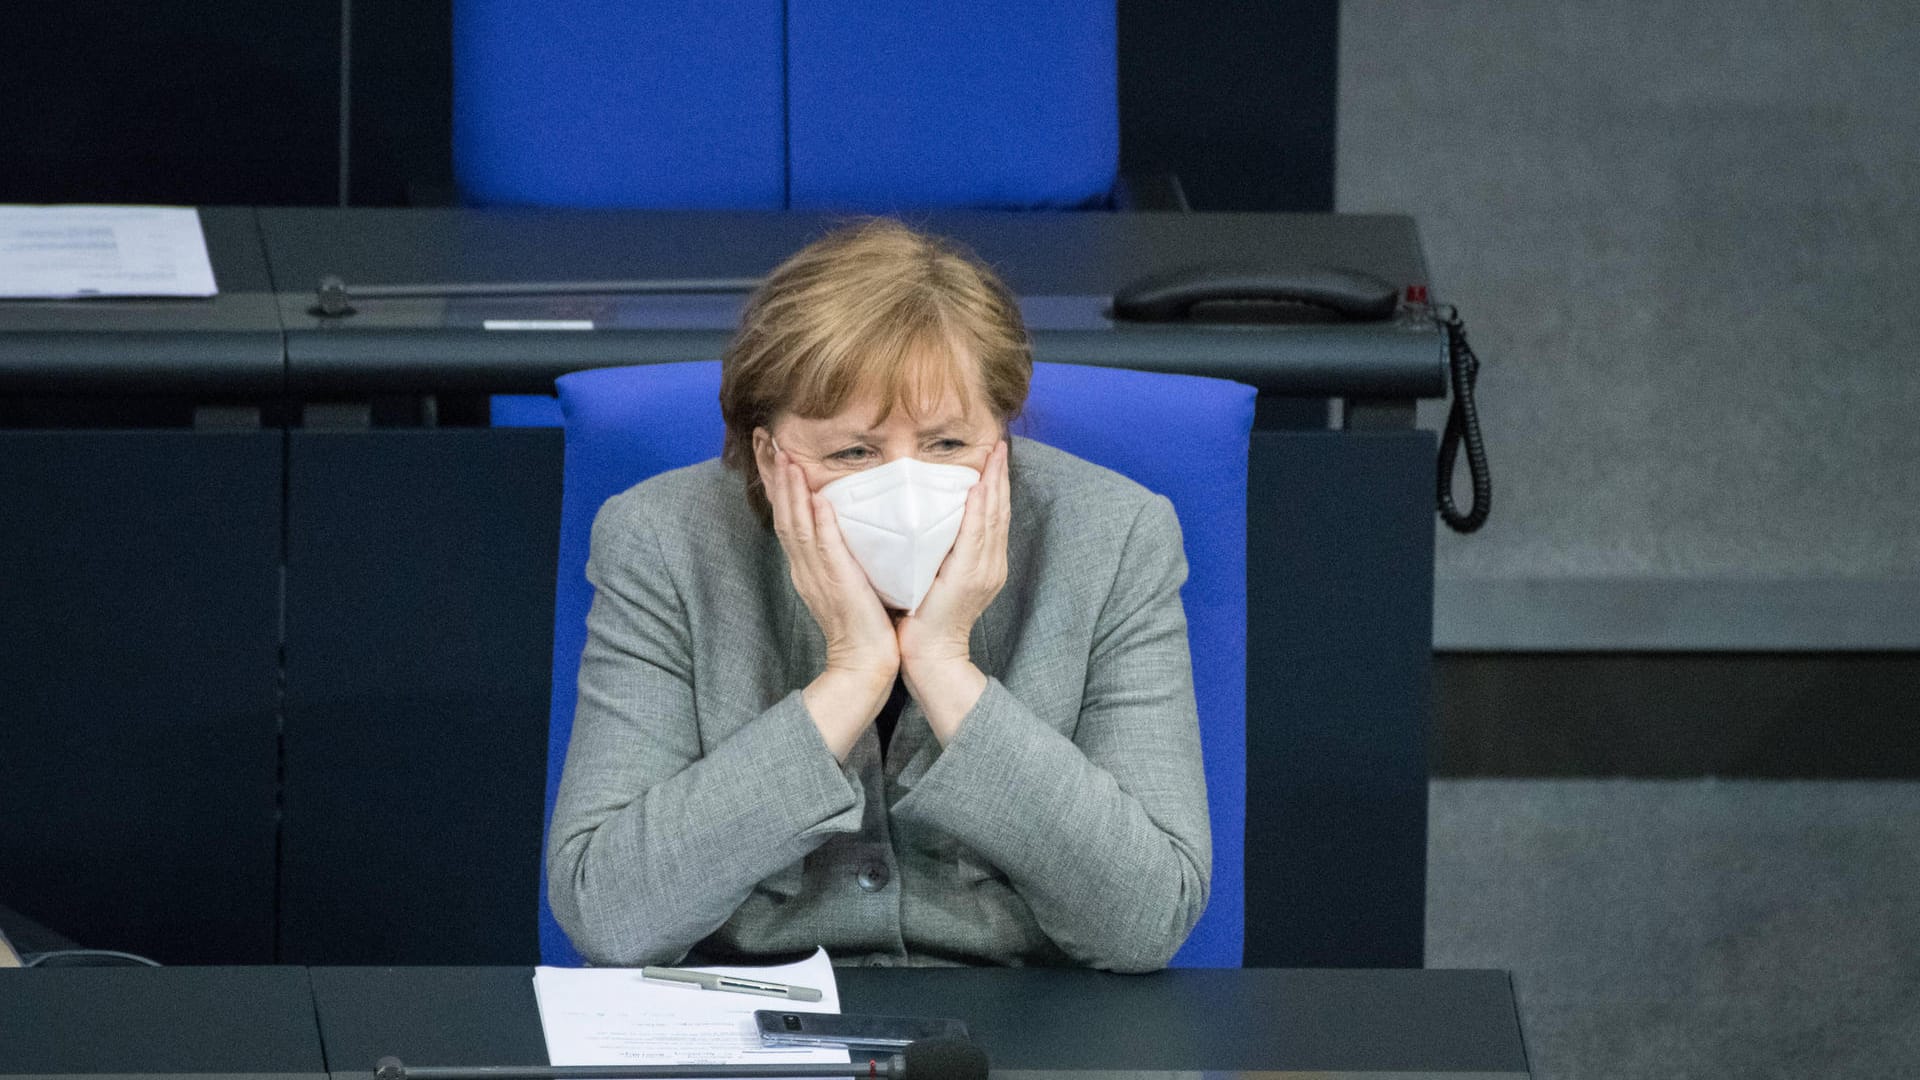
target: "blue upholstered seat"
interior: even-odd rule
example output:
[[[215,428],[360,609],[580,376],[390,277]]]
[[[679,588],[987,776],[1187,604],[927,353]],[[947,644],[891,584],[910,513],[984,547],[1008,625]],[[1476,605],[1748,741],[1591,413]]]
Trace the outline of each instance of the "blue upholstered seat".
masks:
[[[1120,472],[1172,500],[1181,523],[1191,573],[1183,589],[1207,773],[1214,853],[1210,904],[1191,937],[1172,962],[1178,967],[1233,967],[1242,962],[1244,910],[1246,571],[1246,513],[1248,452],[1256,392],[1239,383],[1199,377],[1057,364],[1036,364],[1028,407],[1014,430]],[[604,500],[653,474],[711,458],[719,453],[723,430],[718,408],[719,366],[715,361],[594,370],[568,375],[557,381],[565,420],[566,457],[557,595],[546,811],[550,819],[568,744],[576,696],[576,677],[593,590],[584,577],[592,519]],[[543,963],[578,964],[581,959],[552,917],[541,873],[539,928]]]
[[[453,11],[453,149],[456,180],[464,200],[477,205],[532,205],[589,208],[780,208],[785,198],[784,8],[779,0],[715,4],[689,0],[542,0],[456,0]]]
[[[954,206],[1012,208],[1073,207],[1106,201],[1118,173],[1117,20],[1113,0],[1028,0],[1016,8],[986,0],[756,0],[718,5],[690,0],[546,0],[456,0],[454,7],[454,163],[461,195],[472,204],[582,207],[901,210]]]
[[[1029,0],[1012,9],[1002,0],[805,0],[788,5],[788,206],[799,209],[899,212],[931,207],[1074,208],[1107,200],[1119,171],[1116,10],[1113,0]]]

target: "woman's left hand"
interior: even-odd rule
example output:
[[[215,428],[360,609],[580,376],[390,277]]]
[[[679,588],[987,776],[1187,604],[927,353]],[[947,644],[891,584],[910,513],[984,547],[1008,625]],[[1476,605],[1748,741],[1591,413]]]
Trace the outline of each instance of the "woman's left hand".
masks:
[[[1007,442],[1002,440],[991,450],[980,481],[969,490],[959,535],[914,615],[897,617],[895,626],[903,678],[942,744],[948,741],[985,686],[985,677],[971,662],[969,640],[972,628],[1001,590],[1007,578],[1010,507]]]

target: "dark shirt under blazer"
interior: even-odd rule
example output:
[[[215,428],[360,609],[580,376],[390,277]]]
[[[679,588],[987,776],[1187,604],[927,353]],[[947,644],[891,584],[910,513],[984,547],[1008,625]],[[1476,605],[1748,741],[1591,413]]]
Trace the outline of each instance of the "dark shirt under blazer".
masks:
[[[907,702],[885,756],[871,727],[840,764],[824,745],[799,693],[824,668],[825,640],[790,582],[782,548],[748,506],[742,479],[713,461],[659,475],[608,501],[595,520],[587,575],[595,586],[572,737],[548,842],[551,908],[582,954],[594,963],[630,965],[755,957],[827,946],[838,964],[1077,964],[1129,972],[1163,967],[1205,909],[1210,869],[1210,835],[1185,621],[1178,592],[1187,570],[1172,504],[1122,476],[1042,444],[1015,438],[1010,461],[1009,581],[971,634],[971,653],[989,684],[948,745],[940,748],[916,702]]]

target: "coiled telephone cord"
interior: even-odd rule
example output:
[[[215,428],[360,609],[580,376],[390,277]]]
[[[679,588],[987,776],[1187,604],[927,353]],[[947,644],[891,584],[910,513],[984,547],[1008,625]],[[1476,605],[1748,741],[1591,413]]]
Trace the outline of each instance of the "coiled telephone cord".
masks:
[[[1439,447],[1437,489],[1439,512],[1444,522],[1460,534],[1476,532],[1487,520],[1491,502],[1491,482],[1474,397],[1479,361],[1468,342],[1463,321],[1454,305],[1445,305],[1436,310],[1436,319],[1447,333],[1450,384],[1453,399]],[[1453,481],[1459,450],[1464,445],[1473,498],[1470,510],[1462,512],[1453,498]]]

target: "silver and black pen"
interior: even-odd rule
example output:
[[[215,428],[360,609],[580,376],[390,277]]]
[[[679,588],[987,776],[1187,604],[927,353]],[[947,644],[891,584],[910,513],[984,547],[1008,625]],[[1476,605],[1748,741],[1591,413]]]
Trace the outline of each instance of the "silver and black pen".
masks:
[[[647,966],[641,970],[644,978],[695,984],[707,990],[747,993],[773,997],[781,997],[800,1002],[818,1002],[822,1000],[822,992],[818,989],[685,969]]]

